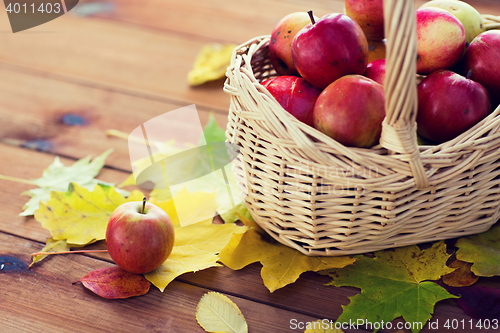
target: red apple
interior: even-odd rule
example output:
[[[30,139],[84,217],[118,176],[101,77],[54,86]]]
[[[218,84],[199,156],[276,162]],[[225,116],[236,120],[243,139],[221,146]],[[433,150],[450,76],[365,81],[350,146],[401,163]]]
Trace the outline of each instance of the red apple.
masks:
[[[383,0],[345,0],[345,10],[346,14],[358,23],[364,32],[368,40],[380,40],[384,39],[384,23],[383,4]]]
[[[442,143],[452,139],[464,132],[480,121],[490,113],[491,109],[489,97],[487,91],[479,83],[448,70],[439,70],[430,74],[420,82],[417,89],[418,95],[417,131],[423,137],[438,143]]]
[[[365,72],[364,75],[365,76],[375,81],[380,84],[384,84],[386,64],[386,60],[384,59],[380,59],[372,62],[368,64]]]
[[[466,43],[466,35],[465,30],[461,22],[453,15],[444,9],[430,7],[428,8],[421,8],[416,10],[417,49],[418,56],[417,61],[417,73],[422,74],[428,74],[439,69],[450,69],[459,61],[464,51]]]
[[[292,42],[292,59],[300,75],[306,80],[314,86],[320,89],[324,89],[331,83],[342,76],[350,74],[363,74],[366,68],[368,56],[368,42],[362,30],[357,23],[346,15],[342,14],[327,14],[317,21],[312,18],[311,22],[298,32]]]
[[[335,81],[322,91],[316,102],[313,115],[315,128],[326,134],[344,145],[349,146],[368,148],[378,143],[381,134],[382,126],[382,122],[385,116],[385,103],[384,90],[382,85],[372,80],[361,75],[347,75]]]
[[[147,273],[159,267],[169,256],[174,246],[174,228],[171,220],[167,213],[162,209],[144,200],[143,202],[138,201],[128,202],[117,207],[110,217],[106,232],[106,241],[108,253],[118,266],[127,271],[139,274]]]
[[[479,83],[486,88],[490,96],[493,108],[496,107],[500,102],[500,30],[489,30],[489,31],[479,34],[470,44],[465,53],[462,63],[462,74],[465,74],[472,70],[471,79]]]
[[[302,122],[313,127],[313,119],[312,115],[315,103],[317,98],[321,92],[321,90],[314,87],[302,78],[294,76],[280,76],[266,80],[262,84],[273,96],[283,108]]]
[[[279,75],[299,75],[293,63],[291,52],[291,44],[296,33],[306,25],[311,22],[309,16],[306,12],[294,12],[282,18],[277,24],[272,31],[269,46],[269,54],[270,60],[274,68]]]

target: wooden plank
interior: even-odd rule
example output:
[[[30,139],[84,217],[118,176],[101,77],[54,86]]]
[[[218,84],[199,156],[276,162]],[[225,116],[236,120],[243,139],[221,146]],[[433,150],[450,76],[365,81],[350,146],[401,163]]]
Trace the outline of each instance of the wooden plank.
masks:
[[[188,104],[146,98],[114,91],[100,89],[28,74],[2,70],[0,68],[0,87],[2,94],[0,101],[0,112],[2,119],[0,126],[0,141],[8,142],[78,159],[89,155],[96,156],[112,147],[114,151],[107,161],[107,165],[121,170],[132,171],[127,140],[106,135],[107,130],[114,129],[128,134],[145,122],[158,116],[188,105]],[[178,132],[167,135],[169,139],[180,139],[193,125],[185,123],[175,128]],[[227,112],[217,110],[214,115],[219,125],[224,129],[227,123]],[[197,107],[201,125],[206,125],[211,109]]]
[[[344,0],[330,1],[285,1],[251,0],[235,1],[213,0],[202,1],[190,0],[180,2],[175,0],[153,0],[145,1],[123,0],[112,0],[105,3],[109,5],[102,7],[107,10],[97,12],[92,16],[121,22],[159,29],[184,35],[188,38],[237,43],[238,44],[257,36],[270,34],[277,22],[286,15],[293,12],[313,10],[316,16],[322,16],[328,13],[344,11]],[[90,3],[95,6],[95,2],[90,0],[80,1],[80,6]]]
[[[5,332],[49,331],[54,332],[87,332],[91,331],[108,332],[205,332],[198,325],[195,318],[196,306],[201,297],[210,290],[179,282],[172,282],[162,294],[154,286],[146,295],[122,300],[106,300],[90,292],[80,285],[71,285],[93,269],[112,266],[108,263],[80,255],[60,256],[50,258],[28,270],[0,274],[0,283],[2,287],[2,301],[0,305],[1,322],[0,327]],[[251,332],[288,332],[291,318],[308,323],[316,318],[288,311],[235,296],[229,296],[240,308],[246,319]],[[0,256],[14,257],[26,263],[28,262],[28,253],[39,250],[41,245],[30,241],[0,233]]]
[[[144,1],[124,0],[112,0],[106,2],[105,11],[95,13],[91,16],[127,23],[183,34],[190,38],[197,38],[218,41],[240,43],[256,36],[270,34],[275,24],[283,17],[291,12],[313,10],[316,16],[320,17],[328,13],[344,13],[344,0],[328,1],[317,0],[313,1],[299,0],[293,1],[249,0],[234,2],[219,0],[200,1],[188,0],[180,3],[174,0],[149,0],[146,5]],[[467,2],[474,6],[482,13],[487,14],[500,15],[500,10],[494,0],[468,0]],[[79,1],[82,7],[87,3],[96,4],[91,0]],[[428,0],[415,0],[416,8]]]
[[[229,107],[229,96],[222,91],[222,85],[220,81],[202,88],[189,88],[186,78],[198,53],[206,41],[187,39],[181,35],[156,31],[110,22],[92,20],[68,15],[63,16],[26,32],[0,34],[0,42],[2,46],[0,53],[0,68],[17,69],[27,68],[39,71],[44,75],[69,80],[76,80],[101,87],[161,98],[184,104],[197,104],[204,107],[225,110]],[[9,30],[6,12],[0,12],[0,30]]]

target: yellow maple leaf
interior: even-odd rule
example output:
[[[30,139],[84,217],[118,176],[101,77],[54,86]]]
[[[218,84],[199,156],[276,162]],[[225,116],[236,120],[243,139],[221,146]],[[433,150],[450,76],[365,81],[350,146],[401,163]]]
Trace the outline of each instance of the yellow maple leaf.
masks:
[[[61,240],[55,240],[52,238],[47,238],[46,243],[46,244],[43,249],[38,252],[61,252],[68,251],[70,250],[70,246],[66,241],[65,239]],[[40,254],[32,257],[32,263],[28,266],[30,267],[37,262],[38,262],[44,259],[47,255]]]
[[[272,292],[287,285],[296,281],[303,272],[310,271],[319,271],[331,268],[341,268],[354,263],[355,259],[347,256],[333,257],[307,256],[294,249],[277,242],[257,225],[254,221],[243,219],[244,224],[253,228],[242,234],[235,234],[226,248],[220,254],[220,261],[231,269],[236,270],[240,269],[254,262],[261,262],[262,266],[261,275],[265,286]]]
[[[202,296],[197,306],[196,317],[198,323],[206,332],[223,332],[246,333],[248,332],[248,327],[245,319],[239,308],[228,297],[216,292],[208,292]]]
[[[185,226],[203,221],[212,221],[216,213],[216,192],[210,193],[200,191],[192,193],[183,188],[171,198],[166,200],[160,200],[155,197],[150,197],[150,202],[165,210],[172,220],[174,226]]]
[[[232,52],[237,45],[235,44],[223,44],[214,43],[203,46],[196,59],[192,70],[188,74],[188,83],[192,86],[200,85],[207,82],[223,78],[227,68],[230,64]]]
[[[51,192],[51,200],[41,203],[39,208],[35,213],[35,219],[41,223],[42,227],[50,231],[51,235],[54,240],[66,240],[68,244],[85,245],[100,240],[104,239],[109,218],[115,209],[122,204],[129,201],[141,201],[144,195],[139,191],[134,191],[130,193],[129,197],[125,198],[116,191],[114,187],[102,185],[96,185],[93,191],[89,191],[75,183],[70,183],[67,192],[59,192],[55,191]]]
[[[202,269],[221,265],[217,263],[219,259],[218,253],[228,244],[234,234],[244,233],[248,228],[242,227],[235,224],[213,224],[207,220],[182,227],[175,227],[175,240],[174,247],[168,259],[158,268],[152,272],[145,274],[145,277],[158,288],[162,291],[166,288],[166,286],[178,276],[188,272],[195,272]]]

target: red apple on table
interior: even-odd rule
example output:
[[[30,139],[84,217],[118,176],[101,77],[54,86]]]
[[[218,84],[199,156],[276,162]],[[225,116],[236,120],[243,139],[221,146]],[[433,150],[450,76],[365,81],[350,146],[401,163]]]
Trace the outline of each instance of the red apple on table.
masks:
[[[313,86],[302,78],[294,76],[280,76],[263,81],[262,84],[273,96],[283,108],[302,122],[310,126],[313,126],[313,118],[312,116],[315,103],[317,98],[321,92],[321,90]]]
[[[365,76],[377,82],[378,83],[383,85],[384,83],[386,68],[386,60],[384,59],[380,59],[372,62],[368,64],[365,72],[364,75]]]
[[[464,51],[466,43],[466,34],[463,25],[457,18],[447,11],[439,8],[428,7],[430,8],[421,8],[416,10],[417,49],[418,58],[417,59],[417,73],[422,74],[428,74],[439,69],[450,69],[459,61]]]
[[[476,82],[472,80],[448,70],[439,70],[430,74],[420,82],[417,89],[418,95],[417,130],[422,137],[440,143],[447,142],[469,129],[476,124],[490,113],[491,109],[489,97],[486,89]]]
[[[337,80],[325,88],[318,98],[316,102],[313,115],[315,128],[326,134],[342,144],[346,146],[351,146],[367,148],[371,147],[377,144],[380,138],[382,127],[382,122],[385,116],[385,103],[384,90],[382,85],[372,80],[361,75],[347,75]]]
[[[109,254],[116,264],[123,269],[132,273],[143,274],[152,271],[161,265],[169,257],[174,245],[174,227],[170,218],[164,210],[144,200],[143,202],[137,201],[128,202],[121,205],[115,209],[111,216],[107,227],[106,236],[106,243]]]
[[[293,63],[291,52],[291,44],[294,37],[300,29],[301,29],[306,25],[311,22],[309,15],[305,12],[294,12],[283,17],[276,25],[272,31],[269,46],[269,58],[274,68],[279,75],[299,75]]]
[[[357,23],[346,15],[342,14],[328,14],[317,20],[312,18],[310,23],[298,32],[292,42],[292,59],[299,73],[303,78],[314,86],[320,89],[324,89],[331,83],[342,76],[350,74],[363,74],[366,68],[368,56],[368,42],[362,30]]]
[[[489,30],[478,35],[470,44],[465,53],[462,63],[462,74],[466,74],[471,69],[471,79],[479,83],[487,89],[491,99],[492,107],[496,108],[500,102],[500,30]]]
[[[345,0],[345,10],[346,14],[358,23],[364,32],[368,40],[380,40],[384,39],[384,23],[383,4],[383,0]]]

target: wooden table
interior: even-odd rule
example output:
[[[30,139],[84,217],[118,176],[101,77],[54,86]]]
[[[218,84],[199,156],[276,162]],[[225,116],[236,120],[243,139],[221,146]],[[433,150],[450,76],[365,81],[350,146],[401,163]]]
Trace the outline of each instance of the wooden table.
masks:
[[[212,42],[242,43],[255,36],[269,34],[276,22],[287,13],[312,9],[318,17],[330,12],[343,12],[343,0],[256,0],[234,1],[210,0],[110,0],[89,5],[91,1],[81,1],[74,12],[32,29],[15,34],[11,32],[6,13],[1,9],[0,21],[0,174],[26,179],[37,179],[58,154],[66,166],[87,155],[96,156],[108,148],[114,149],[98,178],[119,184],[130,174],[131,168],[126,140],[106,135],[106,130],[114,129],[127,133],[153,117],[190,104],[196,104],[202,123],[207,123],[209,111],[213,111],[220,127],[226,125],[229,101],[220,81],[193,88],[187,84],[186,76],[202,46]],[[153,287],[147,295],[123,300],[106,300],[73,283],[92,270],[113,265],[108,256],[63,255],[53,257],[30,269],[0,275],[0,332],[204,332],[195,320],[196,305],[204,293],[211,290],[226,294],[238,305],[245,316],[251,332],[275,332],[304,331],[291,329],[291,320],[306,322],[326,318],[334,320],[342,311],[341,306],[349,303],[348,297],[359,292],[356,288],[324,287],[329,278],[313,273],[304,273],[296,283],[271,293],[264,287],[260,274],[260,264],[253,264],[239,271],[221,267],[182,275],[169,285],[163,294]],[[0,255],[8,255],[29,264],[29,254],[40,250],[50,234],[32,217],[18,216],[28,197],[19,195],[33,185],[0,180]],[[470,319],[452,299],[437,303],[434,319]],[[495,0],[470,1],[480,12],[500,15],[500,4]],[[500,288],[498,279],[483,279],[479,283]],[[77,122],[67,121],[67,115],[76,116]]]

